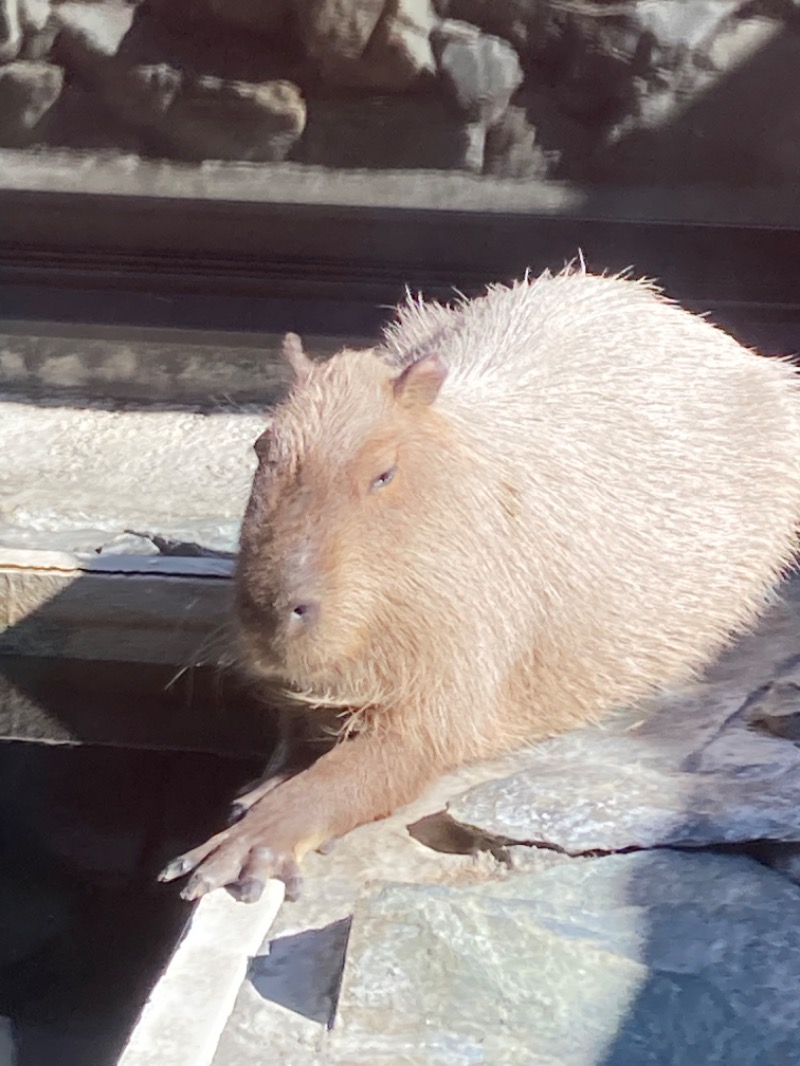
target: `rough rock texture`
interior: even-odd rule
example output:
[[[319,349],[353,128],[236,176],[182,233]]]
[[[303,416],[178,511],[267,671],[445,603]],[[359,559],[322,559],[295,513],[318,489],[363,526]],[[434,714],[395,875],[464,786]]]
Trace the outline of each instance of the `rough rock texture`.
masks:
[[[359,904],[354,915],[343,982],[327,1063],[468,1063],[539,1064],[722,1063],[737,1066],[796,1061],[800,1055],[800,929],[800,889],[749,858],[660,852],[613,857],[510,879],[501,885],[470,889],[390,885]]]
[[[537,142],[537,129],[528,121],[524,108],[509,107],[501,118],[487,130],[484,146],[483,173],[501,178],[527,179],[544,178],[553,170],[558,161],[558,153],[547,152]]]
[[[179,87],[154,124],[152,132],[175,158],[201,161],[205,159],[230,159],[273,161],[283,160],[304,129],[306,118],[305,104],[297,87],[287,81],[273,81],[261,84],[232,81],[206,76]],[[144,122],[147,126],[150,116],[145,110]],[[169,97],[172,82],[168,75]]]
[[[570,854],[672,845],[686,847],[765,840],[800,841],[800,767],[796,765],[784,770],[772,765],[763,776],[738,777],[735,773],[681,773],[636,763],[636,744],[620,742],[614,751],[605,751],[591,767],[567,755],[546,752],[523,772],[511,778],[479,787],[474,794],[468,794],[451,807],[451,814],[460,823],[501,839],[556,847]],[[778,751],[775,761],[778,765],[790,762]]]
[[[50,0],[0,0],[0,63],[8,62],[21,55],[30,58],[39,58],[29,52],[39,50],[36,44],[36,38],[45,31],[50,14]]]
[[[565,3],[561,0],[214,0],[66,0],[51,7],[47,0],[3,0],[0,10],[0,64],[18,59],[51,61],[64,69],[67,85],[62,101],[31,143],[87,149],[105,148],[185,161],[224,159],[275,162],[284,159],[328,167],[454,169],[514,180],[560,179],[589,184],[677,185],[707,182],[794,186],[800,166],[795,72],[800,54],[800,8],[790,0],[625,0],[616,3]],[[381,131],[358,138],[357,108],[382,118]],[[442,152],[416,151],[405,116],[412,113],[422,143],[443,142]],[[312,120],[304,137],[305,100],[331,128],[326,138]],[[18,103],[9,102],[5,115],[8,128],[27,128]],[[335,145],[344,131],[348,146],[339,152],[319,149],[321,139]],[[155,78],[163,87],[151,100],[141,85]],[[396,151],[371,147],[375,138],[384,146],[396,140]],[[397,110],[383,106],[387,94],[397,98]]]
[[[433,74],[434,64],[429,37],[436,20],[430,0],[298,0],[296,18],[299,34],[306,52],[313,60],[322,80],[333,85],[382,91],[399,91],[409,88],[422,76]]]
[[[42,129],[51,110],[59,99],[63,86],[63,72],[60,67],[48,63],[20,60],[0,67],[0,145],[7,147],[21,147],[42,140],[44,135]]]
[[[522,82],[523,74],[517,55],[510,45],[499,38],[481,34],[469,24],[448,21],[443,23],[437,31],[437,61],[441,74],[457,105],[471,118],[491,125],[503,115],[513,94]]]
[[[717,69],[701,72],[694,80],[686,73],[671,86],[645,85],[634,107],[609,129],[605,146],[597,153],[591,169],[598,180],[631,183],[654,181],[667,171],[679,182],[717,180],[744,185],[795,180],[800,168],[800,123],[795,73],[800,56],[800,32],[787,32],[778,21],[762,19],[740,24],[720,39],[718,47],[712,51]]]

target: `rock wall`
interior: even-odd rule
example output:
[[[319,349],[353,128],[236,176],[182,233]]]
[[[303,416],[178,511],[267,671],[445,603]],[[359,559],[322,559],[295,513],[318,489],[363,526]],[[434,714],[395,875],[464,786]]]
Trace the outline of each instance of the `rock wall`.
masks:
[[[661,183],[790,184],[800,176],[800,4],[793,0],[464,0],[0,0],[0,147],[56,146],[88,151],[108,150],[192,162],[207,160],[283,161],[335,168],[460,170],[512,179],[552,178],[593,183]]]

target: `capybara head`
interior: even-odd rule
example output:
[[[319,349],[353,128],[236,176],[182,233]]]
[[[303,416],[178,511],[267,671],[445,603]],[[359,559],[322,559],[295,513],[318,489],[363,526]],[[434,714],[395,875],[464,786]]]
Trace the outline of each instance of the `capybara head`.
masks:
[[[433,405],[447,372],[437,353],[425,354],[398,372],[372,351],[344,351],[317,365],[304,354],[299,338],[290,333],[284,341],[284,356],[293,369],[294,384],[286,400],[274,409],[269,427],[255,443],[258,465],[242,527],[237,582],[237,605],[245,657],[255,672],[298,690],[324,694],[327,702],[349,702],[350,696],[363,702],[380,686],[380,656],[369,646],[377,631],[385,633],[395,603],[412,595],[413,576],[395,566],[398,551],[412,556],[415,538],[424,537],[424,523],[418,522],[421,503],[431,497],[431,456],[441,449],[448,428]],[[356,665],[371,662],[371,679]]]

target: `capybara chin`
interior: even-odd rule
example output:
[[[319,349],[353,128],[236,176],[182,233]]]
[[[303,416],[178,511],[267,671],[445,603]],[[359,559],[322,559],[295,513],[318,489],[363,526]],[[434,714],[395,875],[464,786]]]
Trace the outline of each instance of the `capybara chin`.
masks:
[[[243,658],[269,684],[293,691],[302,704],[343,708],[353,728],[309,769],[257,794],[243,820],[168,866],[166,880],[198,867],[183,893],[189,899],[227,883],[244,899],[257,898],[268,876],[285,880],[290,898],[299,890],[298,862],[307,851],[413,799],[431,779],[446,769],[567,729],[691,675],[760,615],[795,551],[800,507],[800,396],[797,373],[787,361],[758,357],[707,321],[669,302],[649,283],[570,270],[500,288],[450,307],[408,299],[374,350],[341,352],[320,365],[308,360],[296,335],[286,335],[285,353],[295,372],[293,389],[256,445],[259,462],[242,529],[237,589]]]

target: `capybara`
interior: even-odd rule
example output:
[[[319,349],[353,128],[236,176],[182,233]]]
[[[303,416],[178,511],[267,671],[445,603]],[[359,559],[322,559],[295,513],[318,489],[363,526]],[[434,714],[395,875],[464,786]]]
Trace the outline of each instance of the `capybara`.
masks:
[[[258,898],[268,877],[284,879],[289,899],[299,892],[298,864],[306,852],[410,801],[440,772],[565,730],[691,676],[760,615],[794,556],[800,511],[800,395],[797,372],[787,360],[759,357],[706,320],[673,304],[647,281],[590,274],[582,267],[489,289],[483,297],[446,306],[409,298],[374,350],[344,350],[323,363],[311,363],[292,333],[284,341],[295,384],[255,446],[259,461],[242,528],[237,578],[237,606],[244,660],[269,685],[292,692],[303,707],[340,708],[345,724],[340,741],[309,768],[259,792],[240,821],[166,867],[164,880],[195,870],[183,892],[189,899],[226,884],[242,899]]]

